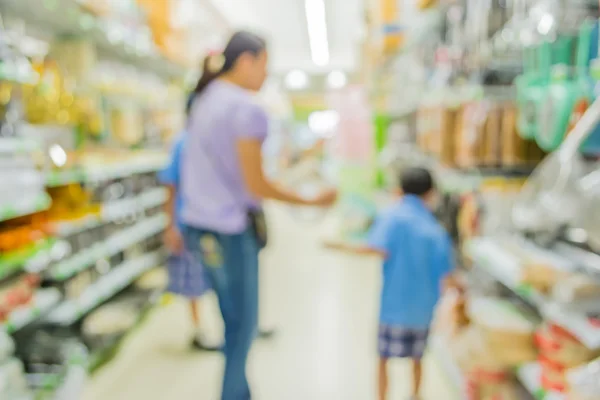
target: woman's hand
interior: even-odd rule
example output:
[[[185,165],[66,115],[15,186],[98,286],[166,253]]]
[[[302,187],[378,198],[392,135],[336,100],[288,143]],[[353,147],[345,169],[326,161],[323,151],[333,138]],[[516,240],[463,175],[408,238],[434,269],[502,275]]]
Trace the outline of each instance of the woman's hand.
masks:
[[[321,207],[327,207],[331,206],[337,201],[338,193],[336,189],[329,189],[324,191],[313,200],[309,201],[309,205]]]
[[[178,229],[174,226],[170,226],[164,233],[164,239],[165,245],[169,251],[173,254],[180,254],[184,248],[184,244],[182,236]]]

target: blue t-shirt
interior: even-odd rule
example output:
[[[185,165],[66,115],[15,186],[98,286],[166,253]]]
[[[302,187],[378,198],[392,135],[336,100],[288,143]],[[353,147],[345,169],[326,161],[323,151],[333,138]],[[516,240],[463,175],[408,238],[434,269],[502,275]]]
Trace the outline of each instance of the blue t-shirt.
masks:
[[[388,253],[383,265],[383,286],[381,298],[380,323],[388,325],[394,325],[414,329],[426,329],[431,324],[436,304],[440,298],[442,281],[451,271],[454,265],[452,244],[449,236],[420,198],[407,194],[401,201],[379,215],[369,233],[368,246]]]
[[[174,186],[176,194],[174,214],[178,225],[181,228],[183,224],[181,217],[181,213],[183,206],[183,198],[180,189],[180,167],[185,133],[183,132],[178,135],[173,144],[171,151],[170,162],[163,170],[158,173],[158,178],[161,183]]]

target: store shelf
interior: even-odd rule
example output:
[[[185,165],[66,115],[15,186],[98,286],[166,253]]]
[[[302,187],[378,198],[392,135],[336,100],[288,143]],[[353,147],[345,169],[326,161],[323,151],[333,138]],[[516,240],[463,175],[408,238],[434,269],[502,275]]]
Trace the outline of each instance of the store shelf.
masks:
[[[9,253],[3,254],[0,258],[0,280],[4,279],[9,276],[20,271],[25,270],[29,272],[38,272],[46,267],[52,260],[52,252],[56,245],[61,246],[65,243],[51,239],[46,239],[32,245],[24,249]],[[68,256],[67,248],[62,252],[61,256]]]
[[[78,400],[82,398],[85,385],[88,380],[88,374],[86,368],[82,365],[74,364],[69,366],[63,381],[59,388],[56,391],[54,395],[54,399],[59,400]]]
[[[431,347],[433,353],[443,371],[445,372],[454,388],[456,388],[457,398],[464,399],[466,398],[465,393],[465,379],[462,372],[454,360],[448,349],[448,345],[442,336],[435,335],[430,339]]]
[[[504,250],[492,239],[473,239],[464,246],[465,253],[474,261],[474,266],[485,271],[521,298],[537,308],[539,312],[544,318],[557,324],[568,330],[587,347],[591,349],[600,349],[600,328],[591,323],[586,316],[573,310],[567,310],[559,304],[544,296],[529,286],[521,283],[521,266],[518,259]]]
[[[125,288],[142,274],[147,271],[157,266],[161,261],[161,252],[157,251],[132,260],[127,261],[120,265],[115,267],[112,271],[87,288],[84,292],[78,299],[65,301],[52,311],[48,317],[48,321],[60,325],[69,325],[75,322],[84,315]]]
[[[11,219],[31,214],[45,210],[49,208],[51,203],[51,199],[47,193],[43,192],[36,196],[30,197],[24,197],[21,201],[8,205],[4,204],[0,205],[0,222]]]
[[[54,224],[53,229],[56,235],[63,237],[67,237],[82,232],[123,217],[132,216],[145,210],[156,207],[165,203],[169,195],[168,190],[164,188],[154,188],[145,191],[137,196],[130,198],[109,202],[103,205],[101,215],[90,215],[76,220],[60,222]]]
[[[151,71],[165,77],[180,78],[186,74],[186,68],[168,60],[159,53],[155,46],[151,45],[150,48],[145,48],[132,40],[129,44],[109,33],[125,28],[125,26],[117,26],[114,21],[110,23],[104,19],[87,12],[78,5],[76,0],[56,0],[44,2],[42,7],[39,0],[3,0],[0,9],[8,15],[22,19],[33,25],[38,29],[58,35],[69,35],[91,40],[106,57],[124,61],[144,70]]]
[[[168,156],[152,157],[152,159],[126,161],[116,164],[66,170],[52,171],[46,175],[46,186],[53,187],[76,183],[92,183],[115,179],[124,178],[136,174],[152,172],[157,171],[165,167],[168,161]]]
[[[103,206],[102,213],[102,219],[110,221],[120,218],[131,216],[141,211],[159,206],[165,203],[169,196],[169,191],[165,188],[160,187],[148,190],[137,196],[108,203]]]
[[[517,376],[519,380],[535,400],[566,400],[566,396],[557,392],[547,391],[542,388],[540,384],[541,370],[541,366],[535,362],[521,367],[517,370]]]
[[[39,290],[36,294],[31,304],[20,308],[14,311],[9,315],[8,320],[1,326],[9,333],[13,333],[32,323],[50,310],[59,303],[61,297],[59,290],[52,288]]]
[[[26,154],[40,149],[40,145],[37,141],[32,140],[17,138],[10,138],[0,138],[0,154]],[[0,80],[2,80],[1,76]]]
[[[164,213],[153,217],[142,220],[135,225],[118,232],[103,241],[96,244],[92,247],[81,251],[54,266],[49,274],[51,279],[57,281],[63,281],[88,268],[100,259],[109,257],[122,251],[133,245],[146,239],[162,231],[168,225],[168,216]]]

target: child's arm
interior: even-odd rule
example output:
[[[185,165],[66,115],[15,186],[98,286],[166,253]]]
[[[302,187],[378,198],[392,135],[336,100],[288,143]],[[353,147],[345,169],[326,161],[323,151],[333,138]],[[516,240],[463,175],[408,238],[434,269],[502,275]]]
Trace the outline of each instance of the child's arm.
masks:
[[[359,255],[373,255],[384,258],[389,256],[391,248],[391,242],[394,235],[395,224],[392,218],[385,213],[376,218],[370,229],[364,242],[350,242],[336,241],[326,242],[325,246],[329,248],[348,252]]]
[[[455,269],[456,263],[453,244],[451,239],[446,233],[441,240],[437,247],[437,267],[439,268],[442,279],[442,290],[447,290],[454,289],[461,290],[463,285],[457,275]]]
[[[387,253],[379,249],[374,248],[370,247],[366,244],[362,243],[358,243],[335,241],[325,241],[324,245],[326,248],[334,250],[342,251],[358,255],[373,256],[378,256],[383,258],[387,258]]]

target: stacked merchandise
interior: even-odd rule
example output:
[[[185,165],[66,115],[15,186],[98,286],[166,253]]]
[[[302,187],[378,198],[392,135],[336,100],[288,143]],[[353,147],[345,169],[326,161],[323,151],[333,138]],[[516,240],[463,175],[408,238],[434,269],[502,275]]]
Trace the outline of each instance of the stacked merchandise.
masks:
[[[600,396],[598,395],[600,392],[600,360],[598,360],[583,366],[585,367],[576,368],[569,373],[568,379],[570,390],[569,396],[571,400],[597,400]]]
[[[461,296],[454,303],[440,309],[445,314],[444,318],[453,325],[450,331],[447,324],[442,328],[447,334],[445,341],[449,346],[451,355],[461,370],[466,381],[461,383],[469,399],[478,400],[518,400],[517,389],[514,378],[513,369],[517,366],[535,359],[536,355],[534,343],[534,325],[511,303],[501,299],[485,297],[474,297],[467,300]]]
[[[11,337],[4,332],[0,332],[0,397],[11,399],[27,399],[29,392],[27,381],[25,377],[23,365],[21,361],[14,357],[15,345]]]
[[[164,288],[162,233],[169,220],[163,210],[168,194],[154,176],[168,159],[163,147],[180,125],[184,116],[182,79],[189,53],[180,49],[184,39],[161,22],[171,13],[156,14],[154,7],[168,11],[172,1],[140,1],[60,0],[40,6],[36,1],[6,0],[0,4],[0,171],[3,197],[0,201],[0,328],[13,338],[0,338],[0,398],[8,400],[53,399],[77,399],[86,373],[105,359],[125,335],[130,332]],[[5,343],[16,343],[5,351]]]
[[[530,168],[536,165],[543,157],[543,153],[534,143],[523,140],[517,133],[516,116],[515,106],[511,102],[487,100],[468,101],[457,108],[442,106],[425,106],[419,109],[417,116],[417,144],[422,151],[433,156],[446,166],[465,168]]]

